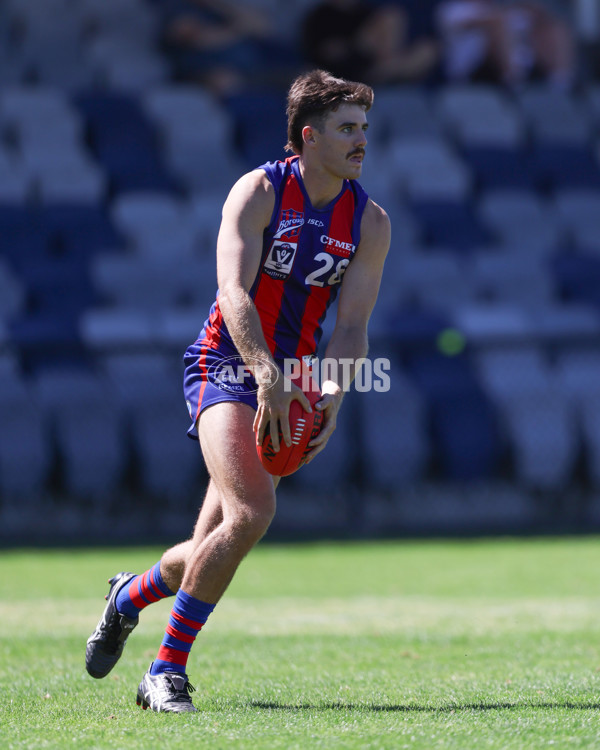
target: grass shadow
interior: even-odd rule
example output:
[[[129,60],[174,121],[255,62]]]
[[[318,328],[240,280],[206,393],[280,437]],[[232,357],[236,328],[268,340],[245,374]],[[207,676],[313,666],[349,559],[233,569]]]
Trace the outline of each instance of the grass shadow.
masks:
[[[294,711],[355,711],[386,712],[455,713],[469,711],[489,711],[512,710],[530,708],[546,710],[566,709],[573,710],[600,710],[600,702],[577,703],[566,701],[530,703],[525,701],[505,702],[450,704],[446,706],[431,706],[416,704],[358,704],[338,702],[319,704],[301,703],[295,704],[255,701],[251,701],[249,707],[267,710]]]

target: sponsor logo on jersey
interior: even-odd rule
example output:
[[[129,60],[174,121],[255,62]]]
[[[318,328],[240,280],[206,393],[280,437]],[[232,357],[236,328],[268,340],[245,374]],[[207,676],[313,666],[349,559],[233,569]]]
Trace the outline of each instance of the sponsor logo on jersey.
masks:
[[[298,246],[297,243],[276,240],[273,244],[266,259],[263,267],[265,272],[274,279],[284,279],[288,277],[291,271]]]
[[[274,234],[274,239],[284,239],[291,241],[296,240],[304,223],[304,214],[293,209],[286,209],[281,212],[279,224],[277,231]]]
[[[336,255],[346,258],[350,258],[356,249],[355,245],[351,243],[338,240],[332,237],[325,235],[321,235],[320,242],[327,247],[328,251]]]

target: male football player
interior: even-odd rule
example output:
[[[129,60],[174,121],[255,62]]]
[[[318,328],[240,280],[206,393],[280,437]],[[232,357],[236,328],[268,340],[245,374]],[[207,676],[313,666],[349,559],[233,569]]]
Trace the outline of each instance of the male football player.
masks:
[[[166,551],[159,562],[143,574],[121,573],[112,578],[105,612],[86,646],[86,667],[92,677],[104,678],[116,663],[143,607],[161,598],[176,596],[161,648],[138,687],[137,704],[163,712],[195,712],[185,665],[195,638],[229,584],[240,562],[265,533],[275,513],[277,479],[266,473],[255,449],[269,427],[275,450],[280,450],[279,429],[287,446],[291,443],[288,417],[291,401],[298,400],[307,412],[311,407],[305,393],[282,376],[285,360],[305,361],[316,353],[326,310],[340,292],[336,323],[324,356],[356,362],[367,355],[367,324],[377,296],[390,238],[390,222],[385,212],[370,199],[358,183],[365,154],[368,111],[373,101],[372,88],[317,70],[297,77],[288,93],[288,148],[294,155],[284,161],[270,162],[248,173],[234,185],[224,205],[217,247],[218,296],[197,340],[185,353],[184,391],[191,419],[190,435],[199,439],[210,482],[192,538]],[[310,444],[309,461],[323,449],[334,430],[344,392],[335,375],[321,384],[322,397],[316,406],[323,413],[323,430]],[[253,378],[233,389],[214,376],[220,364],[232,356],[251,367]]]

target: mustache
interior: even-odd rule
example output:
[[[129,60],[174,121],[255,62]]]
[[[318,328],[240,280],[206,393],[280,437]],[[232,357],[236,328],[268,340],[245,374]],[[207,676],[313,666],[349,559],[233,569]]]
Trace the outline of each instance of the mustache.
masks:
[[[365,153],[365,149],[359,147],[347,155],[347,159],[357,155],[360,155],[364,157]]]

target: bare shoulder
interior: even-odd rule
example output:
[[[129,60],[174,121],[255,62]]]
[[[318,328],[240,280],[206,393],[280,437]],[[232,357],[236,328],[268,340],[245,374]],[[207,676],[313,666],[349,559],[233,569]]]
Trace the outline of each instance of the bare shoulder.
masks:
[[[375,247],[385,254],[388,252],[391,239],[391,225],[390,220],[385,210],[371,199],[369,199],[365,207],[361,224],[361,245],[366,244],[371,247]]]
[[[258,201],[265,200],[274,195],[274,191],[273,186],[265,171],[261,169],[257,169],[249,172],[240,177],[231,189],[229,197],[239,198],[254,199]]]
[[[224,206],[224,215],[232,211],[240,214],[249,212],[254,215],[264,217],[268,224],[274,205],[274,187],[264,171],[259,169],[247,173],[238,179],[231,189]]]

